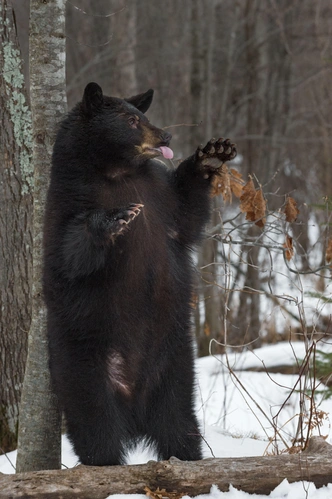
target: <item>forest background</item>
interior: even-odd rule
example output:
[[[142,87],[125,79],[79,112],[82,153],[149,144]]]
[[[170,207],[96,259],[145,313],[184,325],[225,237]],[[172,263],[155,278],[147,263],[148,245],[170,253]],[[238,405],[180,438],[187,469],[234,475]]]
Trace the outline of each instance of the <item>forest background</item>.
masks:
[[[197,294],[193,298],[198,355],[208,355],[212,338],[215,352],[247,345],[251,348],[284,339],[301,340],[328,338],[331,333],[330,272],[326,264],[330,228],[332,181],[332,95],[332,4],[327,0],[187,0],[179,1],[127,0],[66,0],[67,85],[68,109],[80,100],[86,83],[96,80],[102,87],[105,94],[125,97],[153,88],[156,96],[148,116],[152,123],[171,132],[175,158],[172,167],[213,136],[229,137],[237,143],[238,155],[232,166],[242,175],[242,180],[234,171],[229,178],[243,186],[250,174],[256,190],[262,192],[264,212],[256,219],[243,212],[235,195],[232,204],[224,189],[217,189],[213,202],[213,217],[202,249],[195,257],[197,265]],[[15,210],[8,205],[8,193],[14,193],[12,179],[1,169],[0,208],[1,259],[0,264],[0,346],[6,357],[1,356],[1,375],[11,386],[1,384],[0,392],[2,402],[1,447],[5,452],[14,448],[19,401],[23,377],[31,315],[31,191],[20,189]],[[13,0],[27,93],[29,95],[29,0]],[[287,220],[284,211],[289,196],[296,201],[300,214]]]

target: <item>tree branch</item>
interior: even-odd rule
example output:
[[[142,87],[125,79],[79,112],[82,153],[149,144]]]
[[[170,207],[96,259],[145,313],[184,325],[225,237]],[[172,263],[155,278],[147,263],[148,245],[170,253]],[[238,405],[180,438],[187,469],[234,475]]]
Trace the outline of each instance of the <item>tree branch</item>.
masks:
[[[173,458],[168,461],[159,462],[151,461],[147,464],[131,466],[89,467],[81,465],[72,469],[61,471],[56,470],[24,473],[16,475],[0,475],[0,499],[32,498],[65,499],[105,499],[109,494],[126,493],[145,493],[144,488],[148,486],[150,490],[165,489],[162,496],[172,493],[195,495],[209,492],[212,484],[216,484],[221,491],[227,491],[230,483],[237,488],[250,493],[267,494],[286,478],[290,483],[304,480],[314,482],[317,488],[332,482],[332,447],[321,437],[313,437],[310,442],[307,451],[299,454],[285,454],[278,456],[209,459],[193,462],[183,462]]]

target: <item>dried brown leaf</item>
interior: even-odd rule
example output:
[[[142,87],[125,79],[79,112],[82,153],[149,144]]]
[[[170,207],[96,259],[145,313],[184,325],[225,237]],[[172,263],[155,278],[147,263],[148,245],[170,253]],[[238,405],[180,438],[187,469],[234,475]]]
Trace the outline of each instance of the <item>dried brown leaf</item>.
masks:
[[[232,202],[232,195],[230,181],[230,177],[227,165],[223,164],[217,171],[212,181],[212,188],[211,195],[212,197],[222,195],[225,203]]]
[[[325,256],[326,262],[330,264],[332,263],[332,238],[330,238],[328,242],[328,243]]]
[[[246,220],[253,221],[256,225],[260,227],[264,227],[266,220],[266,202],[261,188],[256,190],[253,181],[251,177],[248,182],[243,186],[243,193],[240,198],[240,207],[241,211],[246,213]]]
[[[289,261],[290,261],[294,254],[293,239],[287,233],[285,243],[284,242],[283,246],[285,249],[285,258]]]
[[[262,190],[261,188],[256,191],[256,194],[253,202],[255,210],[255,217],[256,221],[255,224],[260,227],[263,228],[266,222],[266,201],[263,194]]]
[[[160,489],[159,487],[154,491],[152,491],[147,485],[144,489],[146,493],[146,495],[152,499],[162,499],[166,498],[171,499],[180,499],[185,495],[187,495],[185,493],[175,492],[167,492],[166,489]]]
[[[245,213],[246,213],[250,212],[255,210],[252,209],[253,204],[253,200],[255,196],[256,192],[254,184],[252,178],[250,178],[248,182],[243,186],[243,192],[240,198],[240,210]]]
[[[164,489],[159,489],[159,487],[154,491],[152,491],[149,487],[145,487],[144,489],[146,493],[147,496],[152,498],[153,499],[163,499],[161,498],[166,497],[162,495],[167,491]]]
[[[232,168],[229,170],[231,175],[235,178],[243,185],[245,184],[244,180],[243,179],[242,174],[235,169],[233,168]]]
[[[232,203],[232,193],[239,198],[242,194],[242,190],[244,183],[242,176],[237,170],[233,169],[229,170],[227,164],[223,164],[216,172],[212,182],[212,187],[211,196],[213,197],[221,194],[225,203]]]
[[[291,197],[288,197],[286,203],[285,207],[284,212],[286,216],[286,221],[291,223],[295,221],[296,221],[297,217],[300,212],[298,208],[297,209],[297,204],[295,200]]]
[[[232,168],[229,172],[230,180],[230,185],[232,193],[238,198],[240,198],[243,193],[243,189],[244,183],[242,176],[238,171]]]

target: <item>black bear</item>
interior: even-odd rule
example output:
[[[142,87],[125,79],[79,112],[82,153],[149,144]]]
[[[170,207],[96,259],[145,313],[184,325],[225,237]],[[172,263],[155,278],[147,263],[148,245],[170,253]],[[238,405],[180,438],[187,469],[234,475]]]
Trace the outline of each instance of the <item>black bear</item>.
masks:
[[[156,157],[172,158],[173,152],[168,146],[172,135],[152,125],[144,115],[152,102],[153,90],[125,99],[104,96],[97,83],[88,83],[82,98],[60,125],[54,148],[46,211],[44,235],[44,292],[48,313],[48,328],[50,367],[53,385],[66,418],[68,435],[81,462],[90,465],[114,465],[123,463],[128,449],[142,437],[155,446],[159,459],[167,459],[174,456],[182,460],[197,460],[202,458],[200,429],[194,411],[194,360],[191,325],[191,306],[193,271],[190,250],[200,240],[204,226],[209,218],[211,180],[219,166],[236,155],[235,146],[227,139],[211,140],[204,148],[200,148],[173,171]]]

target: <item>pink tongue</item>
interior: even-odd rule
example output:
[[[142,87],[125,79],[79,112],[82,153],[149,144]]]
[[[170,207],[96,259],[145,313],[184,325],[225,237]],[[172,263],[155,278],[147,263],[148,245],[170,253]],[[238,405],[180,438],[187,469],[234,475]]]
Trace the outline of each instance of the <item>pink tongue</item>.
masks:
[[[172,159],[174,154],[173,153],[172,149],[169,149],[171,148],[164,146],[159,147],[162,153],[164,158],[168,159]]]

